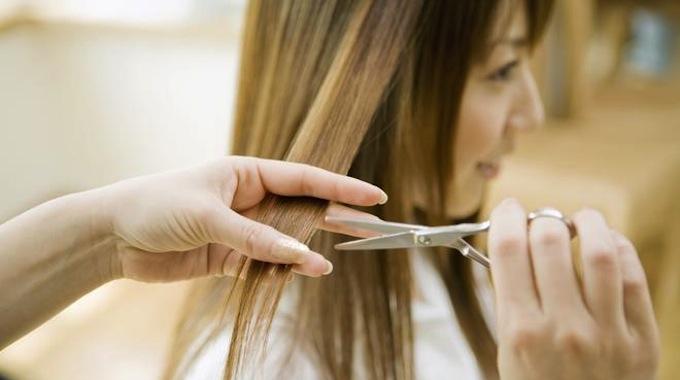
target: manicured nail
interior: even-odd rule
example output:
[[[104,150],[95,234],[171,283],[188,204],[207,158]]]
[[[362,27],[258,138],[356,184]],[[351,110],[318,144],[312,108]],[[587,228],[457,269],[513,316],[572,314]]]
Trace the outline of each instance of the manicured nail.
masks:
[[[382,190],[380,190],[381,192],[381,197],[378,203],[381,205],[383,205],[387,203],[389,198],[388,199],[388,195]]]
[[[327,269],[323,274],[323,275],[327,275],[331,273],[333,270],[333,266],[331,262],[327,260],[326,261],[327,265]]]
[[[277,242],[277,246],[273,253],[278,259],[288,263],[293,263],[302,264],[309,256],[310,250],[308,246],[296,240],[287,238],[283,238]]]

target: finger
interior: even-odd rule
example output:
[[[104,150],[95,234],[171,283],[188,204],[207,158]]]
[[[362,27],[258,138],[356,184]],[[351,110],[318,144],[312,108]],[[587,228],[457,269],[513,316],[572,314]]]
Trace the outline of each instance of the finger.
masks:
[[[219,276],[226,276],[237,277],[245,281],[249,265],[251,261],[247,260],[244,265],[242,270],[239,273],[238,268],[240,264],[240,260],[246,256],[238,252],[232,251],[233,253],[224,261],[222,270],[223,274],[216,274]],[[294,278],[294,273],[311,277],[319,277],[322,270],[328,271],[329,270],[327,266],[320,267],[317,265],[311,265],[307,263],[302,264],[295,264],[291,266],[291,273],[286,277],[286,282],[291,282]],[[332,264],[330,270],[332,272]],[[271,271],[273,274],[273,269]]]
[[[594,318],[601,326],[610,326],[617,328],[625,326],[623,306],[623,292],[618,253],[609,229],[603,216],[595,210],[586,209],[576,213],[573,219],[580,241],[581,258],[583,269],[583,291],[586,304]]]
[[[251,260],[248,260],[246,256],[234,250],[218,244],[210,244],[209,253],[210,260],[208,266],[210,269],[209,274],[220,277],[226,276],[233,277],[237,277],[242,280],[246,280],[246,276]],[[294,277],[293,273],[289,273],[286,279],[286,282],[291,282]],[[273,276],[274,267],[272,266],[269,271]],[[265,283],[271,277],[265,277],[264,279]],[[243,259],[243,264],[240,263]]]
[[[234,249],[220,244],[209,244],[208,257],[208,274],[216,276],[221,276],[238,277],[244,280],[248,262],[244,264],[244,269],[239,273],[238,269],[241,261],[246,257]]]
[[[569,313],[585,311],[585,307],[580,293],[580,289],[572,261],[569,230],[564,223],[554,218],[537,218],[531,222],[529,233],[530,248],[536,284],[543,308],[546,313],[553,316],[563,316]]]
[[[491,224],[488,239],[489,254],[491,262],[491,268],[497,301],[499,320],[505,320],[510,315],[524,311],[539,311],[539,301],[535,289],[527,243],[527,225],[525,212],[520,204],[515,199],[507,199],[494,209],[490,218]]]
[[[256,222],[226,208],[220,212],[216,212],[207,224],[206,229],[211,242],[225,245],[253,259],[266,262],[282,264],[293,264],[302,265],[304,269],[303,273],[312,276],[319,276],[329,273],[333,266],[321,255],[312,251],[304,244],[278,231],[270,226]]]
[[[349,207],[333,203],[326,210],[325,218],[319,223],[318,228],[326,231],[336,233],[362,238],[368,238],[382,235],[380,233],[373,231],[349,227],[345,225],[327,221],[327,218],[334,217],[360,218],[374,220],[380,220],[377,216],[364,212],[353,209]]]
[[[611,234],[617,248],[620,262],[624,294],[623,293],[624,300],[623,305],[626,318],[630,328],[639,332],[644,336],[650,337],[657,335],[654,313],[646,275],[636,250],[632,243],[625,237],[621,234],[612,230]]]
[[[359,206],[368,206],[387,203],[387,195],[378,187],[363,181],[304,164],[272,160],[257,159],[255,168],[259,173],[262,183],[266,190],[273,193],[286,196],[309,196]]]
[[[322,275],[327,275],[331,273],[333,269],[332,263],[329,261],[327,261],[328,266],[325,264],[321,265],[317,262],[307,262],[300,264],[294,264],[291,268],[292,272],[303,275],[311,277],[318,277]]]

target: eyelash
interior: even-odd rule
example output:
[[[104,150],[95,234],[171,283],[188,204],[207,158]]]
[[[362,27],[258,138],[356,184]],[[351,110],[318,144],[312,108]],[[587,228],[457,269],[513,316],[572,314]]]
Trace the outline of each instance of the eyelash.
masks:
[[[519,65],[519,60],[515,60],[508,63],[496,71],[489,75],[488,79],[492,81],[500,82],[507,81],[511,79],[511,75],[516,67]]]

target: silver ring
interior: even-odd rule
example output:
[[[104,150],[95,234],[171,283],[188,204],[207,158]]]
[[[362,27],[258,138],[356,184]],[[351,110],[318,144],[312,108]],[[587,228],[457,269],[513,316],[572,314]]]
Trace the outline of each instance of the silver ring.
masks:
[[[545,207],[533,211],[528,214],[528,219],[529,223],[538,218],[551,218],[559,220],[565,224],[569,231],[571,237],[573,238],[576,234],[576,230],[574,225],[572,221],[566,217],[558,210],[554,208],[549,207]]]

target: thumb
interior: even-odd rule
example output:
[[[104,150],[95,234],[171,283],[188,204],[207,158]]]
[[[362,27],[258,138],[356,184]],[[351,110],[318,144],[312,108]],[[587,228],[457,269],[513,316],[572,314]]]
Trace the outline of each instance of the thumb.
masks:
[[[261,261],[279,264],[290,264],[296,267],[303,267],[305,274],[312,276],[319,276],[330,273],[332,269],[331,263],[318,253],[311,251],[306,245],[291,237],[282,233],[270,226],[254,221],[227,208],[220,216],[214,218],[212,225],[207,228],[211,242],[227,246],[250,258]]]

